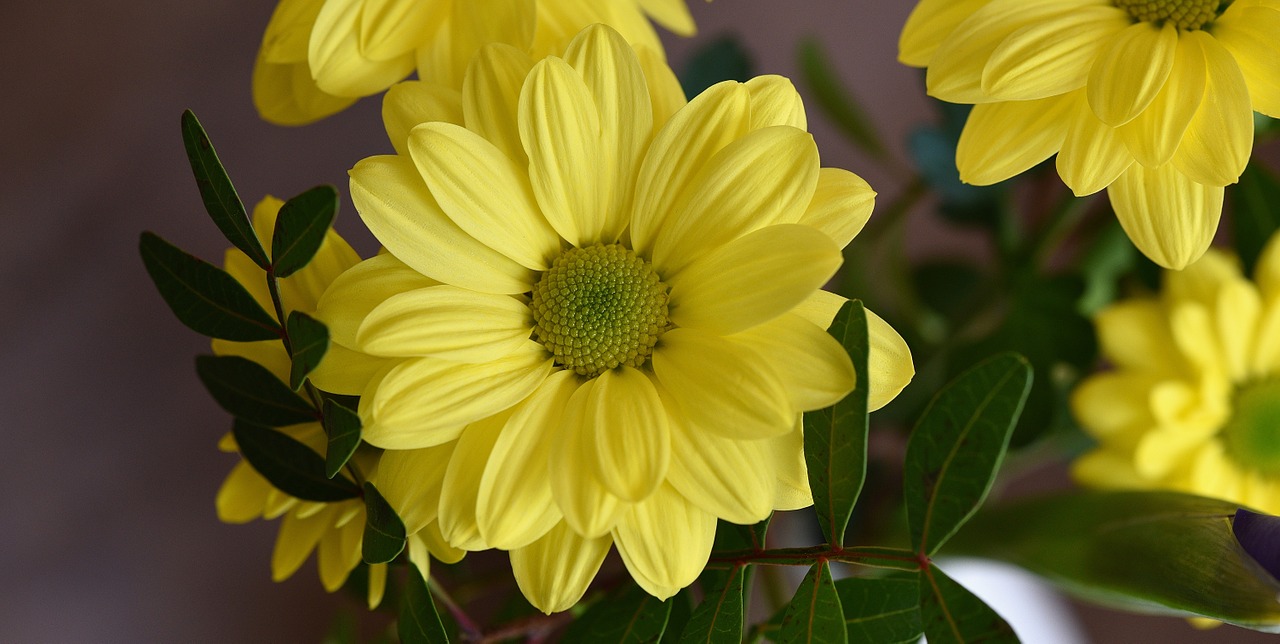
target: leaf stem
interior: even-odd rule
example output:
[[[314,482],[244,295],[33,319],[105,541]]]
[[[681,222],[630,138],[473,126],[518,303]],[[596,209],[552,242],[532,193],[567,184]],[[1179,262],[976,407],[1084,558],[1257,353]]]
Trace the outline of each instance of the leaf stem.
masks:
[[[907,549],[875,547],[843,547],[824,544],[819,546],[762,550],[745,550],[713,552],[707,564],[708,568],[724,569],[747,564],[799,566],[810,566],[821,561],[828,561],[879,568],[918,571],[922,564],[921,556]]]
[[[432,576],[427,586],[434,597],[447,608],[463,632],[464,640],[479,642],[484,641],[483,631],[473,619],[453,599]]]

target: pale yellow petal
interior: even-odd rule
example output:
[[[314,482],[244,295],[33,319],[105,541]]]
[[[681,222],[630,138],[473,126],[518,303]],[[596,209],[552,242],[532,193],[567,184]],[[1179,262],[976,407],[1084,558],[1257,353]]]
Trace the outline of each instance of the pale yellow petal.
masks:
[[[1138,161],[1149,167],[1159,166],[1172,159],[1203,99],[1207,80],[1205,57],[1195,38],[1179,37],[1170,74],[1163,87],[1147,109],[1119,130],[1128,149]]]
[[[552,451],[553,457],[550,468],[553,497],[573,531],[587,538],[595,538],[607,535],[626,506],[597,477],[598,463],[592,435],[590,398],[597,381],[593,379],[580,384],[565,405],[563,417],[553,438]]]
[[[1262,315],[1262,303],[1260,293],[1254,285],[1244,279],[1227,285],[1219,292],[1214,314],[1215,332],[1221,340],[1223,357],[1228,369],[1228,375],[1236,382],[1245,381],[1251,374],[1251,359],[1256,346],[1255,331]]]
[[[351,197],[364,222],[373,234],[391,253],[418,272],[443,282],[490,293],[513,294],[528,292],[535,280],[534,273],[465,232],[445,214],[427,187],[410,159],[396,156],[374,156],[360,161],[350,171]]]
[[[351,347],[355,347],[358,329],[370,312],[382,303],[400,293],[437,285],[436,281],[422,275],[389,253],[383,253],[360,263],[336,278],[319,300],[315,316],[328,326],[331,339],[337,343]]]
[[[991,0],[921,0],[911,12],[900,35],[898,45],[898,60],[903,64],[915,67],[924,67],[928,65],[938,47],[958,25]]]
[[[1257,343],[1250,358],[1251,372],[1255,377],[1264,377],[1280,373],[1280,295],[1272,294],[1267,301],[1256,330]]]
[[[518,166],[528,162],[519,136],[517,115],[521,89],[534,63],[525,52],[510,45],[496,43],[482,47],[468,68],[462,91],[462,104],[466,127],[491,142]]]
[[[622,516],[613,532],[614,540],[624,563],[636,582],[650,594],[664,600],[694,581],[706,565],[714,540],[716,517],[696,507],[669,485],[664,485],[643,502],[635,504]]]
[[[681,36],[693,36],[696,32],[694,21],[688,10],[685,0],[639,0],[639,4],[650,17],[667,29]]]
[[[837,168],[820,168],[817,185],[811,202],[796,223],[814,227],[830,236],[840,248],[844,248],[863,228],[872,214],[877,194],[864,179],[849,171]]]
[[[219,520],[232,524],[245,523],[263,515],[266,497],[273,488],[270,483],[254,470],[247,461],[241,460],[232,469],[222,484],[216,496],[216,507]]]
[[[1114,35],[1124,30],[1131,23],[1127,12],[1114,6],[1085,6],[1052,19],[1031,23],[1012,33],[996,47],[982,71],[981,88],[986,95],[1001,100],[1033,100],[1059,95],[1085,86],[1091,65]]]
[[[1077,197],[1091,195],[1109,186],[1133,163],[1134,159],[1118,130],[1105,124],[1094,115],[1085,98],[1083,91],[1078,91],[1069,119],[1067,134],[1056,159],[1056,166],[1060,176]]]
[[[312,79],[306,63],[271,64],[260,59],[255,64],[252,74],[251,88],[254,105],[261,119],[277,125],[292,126],[306,125],[341,111],[355,102],[356,98],[334,96],[321,91]]]
[[[305,62],[308,38],[325,0],[281,0],[276,6],[265,30],[258,59],[274,64],[281,64]]]
[[[279,582],[289,578],[306,560],[328,530],[333,528],[334,515],[331,509],[305,518],[300,518],[291,513],[283,516],[273,551],[271,563],[273,581]]]
[[[812,506],[813,500],[809,483],[804,451],[802,415],[796,414],[793,430],[784,435],[768,440],[769,450],[773,457],[777,474],[777,485],[774,503],[774,510],[793,510]]]
[[[1146,169],[1140,164],[1133,164],[1108,190],[1110,201],[1125,232],[1143,254],[1165,268],[1180,269],[1201,256],[1208,247],[1216,231],[1222,210],[1224,189],[1195,183],[1170,164],[1154,169]]]
[[[1161,297],[1168,306],[1174,306],[1185,300],[1193,300],[1205,308],[1214,308],[1218,303],[1219,291],[1230,284],[1244,279],[1239,258],[1221,249],[1210,248],[1201,258],[1183,270],[1164,274]]]
[[[676,328],[664,334],[653,355],[653,365],[659,381],[678,403],[681,410],[697,431],[714,431],[729,438],[752,439],[773,437],[790,432],[794,411],[780,376],[753,352],[712,334],[692,329]]]
[[[449,461],[441,489],[437,522],[443,536],[451,546],[470,551],[489,549],[480,531],[477,516],[477,504],[482,475],[488,463],[490,455],[510,414],[503,413],[471,424],[463,431]]]
[[[397,154],[408,156],[408,135],[413,128],[422,123],[436,121],[463,124],[462,95],[455,89],[437,84],[420,81],[405,81],[391,86],[383,97],[382,116],[387,135]]]
[[[1265,245],[1254,270],[1254,279],[1267,299],[1280,295],[1280,235],[1272,235]]]
[[[528,338],[533,325],[528,305],[511,296],[480,293],[452,286],[442,285],[406,291],[389,298],[370,312],[358,330],[357,345],[360,350],[373,355],[395,357],[430,356],[468,363],[478,363],[497,359],[518,349]]]
[[[386,590],[387,564],[373,564],[369,566],[369,572],[367,594],[367,605],[370,611],[376,609],[381,603]]]
[[[450,3],[442,1],[408,2],[401,0],[363,0],[359,26],[359,52],[372,60],[385,60],[409,54],[419,46],[445,19]]]
[[[560,249],[560,239],[539,210],[525,171],[492,144],[470,130],[447,123],[428,123],[417,126],[410,134],[409,147],[414,163],[444,213],[460,228],[479,241],[530,269],[546,270]]]
[[[756,352],[779,376],[787,391],[794,408],[803,411],[825,408],[841,400],[854,388],[856,377],[852,363],[842,345],[823,329],[795,314],[787,314],[733,336],[731,340]]]
[[[637,45],[635,51],[642,67],[649,90],[654,127],[659,128],[669,121],[675,113],[688,103],[683,89],[673,71],[666,63],[660,49]]]
[[[1091,107],[1100,120],[1114,127],[1127,123],[1148,107],[1163,86],[1172,68],[1178,39],[1178,29],[1169,22],[1160,27],[1147,22],[1137,22],[1116,35],[1104,50],[1098,56],[1090,70],[1087,85],[1087,97]]]
[[[828,328],[841,308],[848,300],[842,296],[826,291],[819,290],[814,292],[802,303],[792,310],[793,313],[824,329]]]
[[[1178,170],[1193,181],[1211,186],[1225,186],[1236,182],[1248,162],[1253,142],[1253,111],[1248,88],[1239,66],[1229,51],[1204,31],[1194,31],[1183,37],[1196,41],[1202,50],[1208,72],[1208,80],[1204,98],[1189,125],[1185,135],[1173,158]]]
[[[415,541],[424,546],[429,554],[429,558],[433,558],[447,564],[456,563],[465,557],[466,551],[449,545],[440,532],[438,523],[432,521],[422,530],[409,538],[411,549]],[[421,569],[421,565],[417,564],[411,551],[411,558]],[[425,568],[423,578],[427,577]]]
[[[1176,353],[1166,311],[1155,299],[1130,299],[1113,304],[1099,312],[1094,319],[1099,343],[1100,353],[1104,358],[1120,368],[1164,374],[1180,372],[1184,367],[1183,359]]]
[[[405,524],[407,534],[416,534],[437,518],[441,490],[447,466],[453,456],[456,441],[437,446],[412,450],[387,450],[381,457],[374,482],[380,493]]]
[[[594,538],[583,538],[562,521],[543,537],[528,546],[512,551],[510,556],[512,569],[518,587],[531,604],[547,614],[567,610],[576,604],[583,595],[599,569],[612,544],[612,538],[607,534]]]
[[[1072,477],[1082,484],[1098,488],[1145,489],[1154,488],[1157,483],[1143,477],[1136,471],[1131,458],[1126,455],[1107,450],[1093,450],[1072,462]]]
[[[363,0],[326,0],[316,19],[308,45],[308,62],[317,86],[324,92],[337,96],[356,97],[370,95],[384,90],[413,71],[416,58],[408,53],[383,60],[374,60],[361,55],[359,26]]]
[[[314,385],[323,391],[344,395],[360,395],[365,389],[368,383],[381,371],[388,366],[388,360],[349,349],[336,342],[331,342],[319,365],[310,373],[309,378]]]
[[[866,313],[869,340],[868,353],[868,411],[878,410],[892,400],[909,384],[915,373],[910,349],[900,334],[874,312],[868,309]]]
[[[1129,370],[1121,370],[1093,374],[1082,380],[1071,393],[1070,404],[1073,414],[1084,430],[1096,438],[1108,443],[1119,441],[1127,445],[1132,437],[1137,436],[1155,423],[1149,407],[1149,393],[1158,380],[1150,376]]]
[[[978,185],[988,185],[1002,181],[1025,171],[1058,152],[1067,134],[1069,118],[1074,101],[1069,95],[1030,101],[1013,101],[976,105],[968,118],[958,143],[956,161],[962,182]]]
[[[1276,44],[1280,41],[1280,7],[1246,6],[1237,0],[1214,24],[1213,36],[1230,51],[1242,71],[1247,84],[1253,109],[1273,118],[1280,118],[1280,53]]]
[[[750,129],[754,130],[777,125],[786,125],[807,131],[807,120],[802,99],[791,81],[785,77],[777,75],[761,75],[748,80],[744,85],[750,94],[751,106]]]
[[[587,438],[596,453],[596,476],[610,492],[626,502],[636,502],[647,498],[665,478],[671,455],[670,434],[665,408],[650,378],[633,367],[623,366],[598,375],[587,402],[586,423]]]

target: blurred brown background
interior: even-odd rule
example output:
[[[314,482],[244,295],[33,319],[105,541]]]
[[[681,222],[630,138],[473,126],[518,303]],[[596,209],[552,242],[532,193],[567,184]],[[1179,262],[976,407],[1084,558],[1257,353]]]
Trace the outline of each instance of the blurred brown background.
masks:
[[[213,496],[234,459],[214,448],[229,421],[204,392],[193,371],[193,355],[208,351],[208,342],[180,325],[152,289],[136,251],[139,231],[152,230],[208,260],[219,261],[225,244],[204,215],[183,153],[177,119],[184,108],[199,114],[247,204],[269,192],[285,198],[321,182],[345,187],[345,170],[363,156],[387,152],[376,100],[365,100],[343,114],[304,129],[283,129],[258,121],[249,99],[250,70],[260,36],[275,3],[271,0],[141,2],[6,2],[0,36],[0,207],[0,401],[5,455],[0,464],[0,642],[317,642],[329,627],[335,607],[355,603],[321,591],[312,561],[283,585],[270,582],[269,562],[275,523],[227,526],[215,519]],[[758,72],[795,76],[795,42],[815,35],[834,53],[843,80],[857,91],[899,158],[910,126],[931,118],[918,73],[895,63],[897,33],[913,3],[904,0],[779,2],[767,0],[690,1],[702,33],[695,40],[669,42],[677,70],[691,51],[725,33],[736,33],[755,57]],[[1098,642],[1226,640],[1242,634],[1229,628],[1202,635],[1173,620],[1116,616],[1103,623],[1092,610],[1088,634]],[[899,187],[846,143],[810,105],[811,120],[825,163],[858,171],[888,199]],[[340,216],[339,227],[367,252],[371,246],[349,205]],[[921,247],[938,247],[948,240],[917,239]],[[1166,626],[1169,634],[1157,637],[1152,626]]]

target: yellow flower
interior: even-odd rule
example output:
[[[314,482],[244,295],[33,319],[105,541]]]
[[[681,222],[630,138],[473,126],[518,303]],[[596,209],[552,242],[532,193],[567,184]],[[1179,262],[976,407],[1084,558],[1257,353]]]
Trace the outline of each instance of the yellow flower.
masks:
[[[1251,156],[1254,110],[1280,118],[1280,0],[922,0],[908,19],[900,40],[900,61],[928,68],[927,83],[930,95],[952,102],[976,104],[959,143],[957,161],[963,181],[983,185],[1005,180],[1056,154],[1058,174],[1079,197],[1105,189],[1122,225],[1139,250],[1164,267],[1180,269],[1202,255],[1214,235],[1222,209],[1223,187],[1236,181]]]
[[[243,459],[229,473],[217,495],[216,507],[220,520],[230,523],[244,523],[260,517],[268,519],[283,517],[272,559],[272,575],[275,582],[289,578],[316,549],[321,582],[330,593],[340,588],[360,560],[366,508],[360,499],[328,503],[300,500],[273,487]],[[359,257],[341,237],[331,230],[311,263],[293,275],[280,281],[281,299],[286,311],[313,312],[321,294],[340,273],[359,262]],[[287,381],[291,360],[280,341],[240,342],[213,340],[213,351],[219,355],[236,355],[268,367],[281,381]],[[263,273],[242,251],[233,248],[226,252],[225,267],[267,311],[274,311]],[[420,531],[409,543],[410,558],[426,577],[431,554],[444,561],[457,561],[463,553],[446,545],[436,529]],[[268,196],[255,207],[252,219],[256,231],[268,249],[281,201]],[[326,435],[318,422],[279,428],[282,432],[323,454],[326,448]],[[367,600],[371,609],[379,604],[385,591],[386,564],[371,565]],[[361,472],[377,481],[377,458],[373,450],[361,450],[353,457]],[[226,434],[219,445],[226,452],[238,452],[232,435]]]
[[[837,402],[855,385],[852,366],[841,346],[824,331],[843,299],[819,289],[842,263],[841,251],[870,216],[875,193],[851,172],[821,167],[796,89],[781,76],[717,84],[687,105],[671,71],[653,56],[639,56],[615,30],[597,24],[578,34],[562,55],[535,62],[513,46],[487,45],[470,66],[462,92],[414,82],[391,89],[383,109],[398,155],[365,158],[350,171],[353,199],[365,222],[389,251],[344,273],[323,296],[317,315],[331,326],[334,341],[372,356],[364,363],[322,368],[321,387],[360,394],[365,440],[384,449],[381,489],[412,529],[435,517],[445,538],[459,549],[509,549],[517,582],[532,604],[547,612],[565,610],[580,598],[613,544],[636,581],[654,596],[668,597],[696,578],[708,559],[717,517],[747,525],[773,511],[811,505],[803,458],[799,414]],[[909,351],[895,331],[872,313],[870,389],[874,408],[893,398],[913,375]]]
[[[1161,296],[1122,301],[1102,311],[1095,320],[1103,355],[1115,369],[1086,378],[1072,395],[1072,407],[1080,423],[1100,444],[1075,463],[1074,474],[1083,483],[1099,487],[1166,488],[1230,500],[1270,514],[1280,513],[1280,238],[1272,238],[1251,281],[1243,277],[1236,258],[1213,248],[1183,272],[1167,271]]]
[[[481,45],[493,42],[510,44],[539,58],[563,48],[564,43],[587,24],[605,23],[620,31],[631,43],[663,51],[649,17],[679,35],[692,35],[696,28],[683,0],[370,0],[281,0],[266,29],[253,74],[253,99],[262,118],[283,125],[302,125],[344,110],[358,98],[379,93],[416,70],[420,79],[460,88],[468,64]]]

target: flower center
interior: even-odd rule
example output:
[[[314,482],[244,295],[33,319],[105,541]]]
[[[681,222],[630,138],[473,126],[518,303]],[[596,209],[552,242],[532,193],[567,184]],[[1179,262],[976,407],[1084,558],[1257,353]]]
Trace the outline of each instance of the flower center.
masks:
[[[584,376],[593,377],[621,365],[639,367],[648,359],[658,338],[668,327],[668,286],[662,282],[650,264],[621,245],[613,244],[570,249],[558,257],[533,288],[531,306],[535,323],[534,337],[553,354],[557,363]]]
[[[1228,4],[1219,0],[1113,0],[1116,6],[1127,11],[1135,20],[1159,24],[1167,21],[1183,30],[1198,30],[1215,18],[1221,5]]]
[[[1238,464],[1265,474],[1280,474],[1280,379],[1246,386],[1238,391],[1232,416],[1224,429],[1223,435],[1228,453]]]

